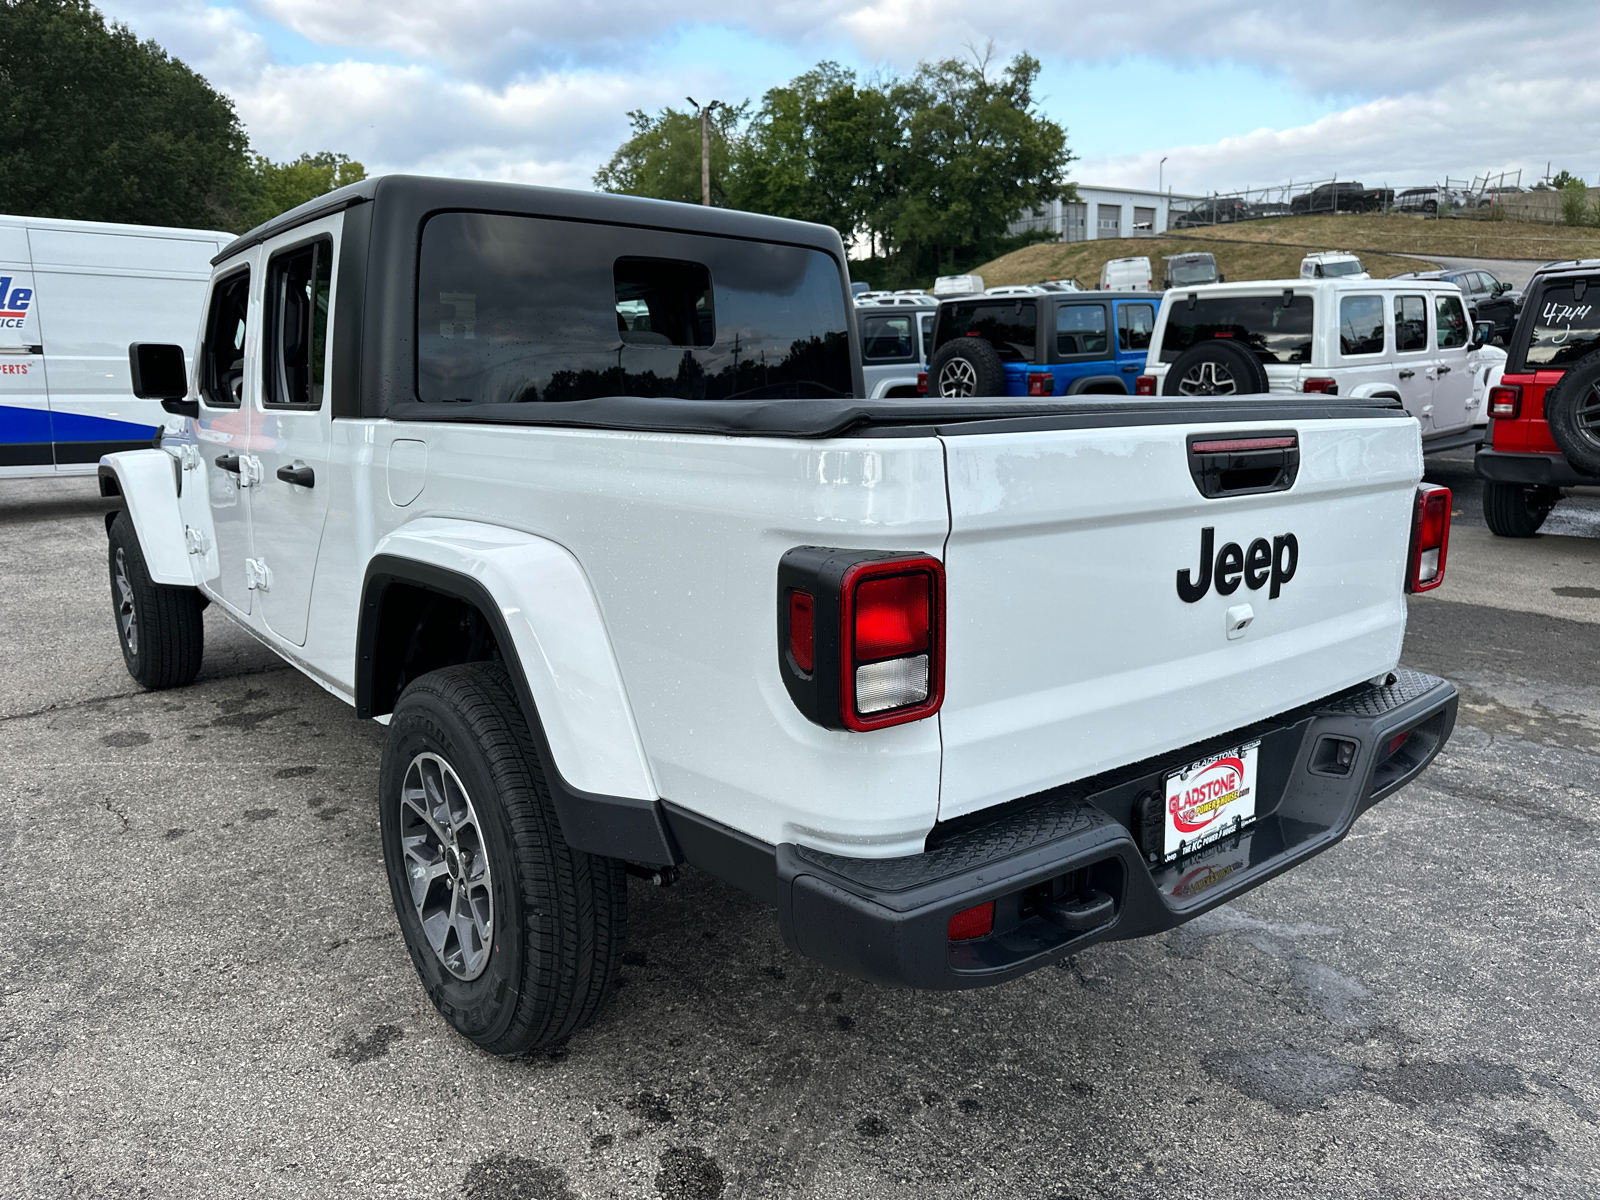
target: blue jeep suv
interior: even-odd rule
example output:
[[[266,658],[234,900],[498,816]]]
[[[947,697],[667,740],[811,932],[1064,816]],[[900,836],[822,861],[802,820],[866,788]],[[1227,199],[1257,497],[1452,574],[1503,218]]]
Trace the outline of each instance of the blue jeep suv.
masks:
[[[1150,292],[1082,292],[967,296],[941,302],[933,328],[927,389],[936,396],[1050,396],[1092,394],[1132,395],[1136,379],[1144,368],[1160,297]]]

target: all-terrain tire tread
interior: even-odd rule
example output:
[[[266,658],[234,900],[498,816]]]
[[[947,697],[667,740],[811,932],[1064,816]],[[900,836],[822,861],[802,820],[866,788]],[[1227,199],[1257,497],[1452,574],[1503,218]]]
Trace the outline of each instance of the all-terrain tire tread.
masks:
[[[1530,538],[1536,535],[1549,512],[1549,507],[1535,501],[1527,485],[1490,480],[1484,482],[1483,507],[1485,522],[1494,535],[1509,538]]]

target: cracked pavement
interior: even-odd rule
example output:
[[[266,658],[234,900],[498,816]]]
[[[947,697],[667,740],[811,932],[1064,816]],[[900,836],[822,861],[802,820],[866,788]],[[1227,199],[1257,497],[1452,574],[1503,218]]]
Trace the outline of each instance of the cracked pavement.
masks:
[[[1097,947],[1000,989],[916,994],[862,984],[790,954],[760,904],[693,870],[667,890],[632,879],[625,985],[598,1022],[556,1053],[493,1060],[451,1034],[421,992],[396,930],[383,873],[373,798],[381,733],[210,610],[205,670],[189,689],[145,695],[125,675],[110,621],[103,514],[92,480],[0,481],[0,770],[3,786],[0,966],[0,1187],[25,1197],[667,1197],[1071,1198],[1593,1196],[1600,1171],[1600,1045],[1593,1036],[1600,791],[1600,497],[1566,500],[1551,521],[1563,535],[1510,544],[1484,533],[1467,459],[1434,462],[1430,476],[1457,489],[1457,525],[1446,586],[1413,602],[1405,663],[1455,679],[1464,697],[1454,741],[1421,780],[1371,811],[1343,844],[1232,904],[1161,937]]]

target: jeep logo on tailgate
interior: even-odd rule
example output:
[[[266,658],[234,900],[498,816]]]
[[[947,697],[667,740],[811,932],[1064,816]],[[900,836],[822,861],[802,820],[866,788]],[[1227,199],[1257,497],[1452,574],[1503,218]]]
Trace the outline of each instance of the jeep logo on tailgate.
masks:
[[[1277,598],[1283,586],[1294,577],[1298,563],[1298,539],[1291,533],[1274,536],[1270,544],[1266,538],[1257,538],[1244,550],[1237,543],[1229,542],[1213,555],[1215,536],[1214,527],[1203,527],[1200,537],[1198,579],[1187,567],[1176,572],[1177,595],[1186,603],[1197,602],[1206,595],[1214,581],[1218,595],[1232,595],[1243,581],[1251,590],[1258,590],[1270,582],[1269,598]]]

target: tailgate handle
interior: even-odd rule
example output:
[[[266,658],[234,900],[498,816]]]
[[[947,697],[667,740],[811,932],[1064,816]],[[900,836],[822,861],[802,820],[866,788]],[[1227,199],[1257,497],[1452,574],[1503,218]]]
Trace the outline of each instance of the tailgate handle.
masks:
[[[1187,438],[1188,458],[1191,474],[1201,494],[1208,498],[1276,492],[1291,489],[1296,479],[1300,462],[1297,433],[1293,430],[1191,435]]]

